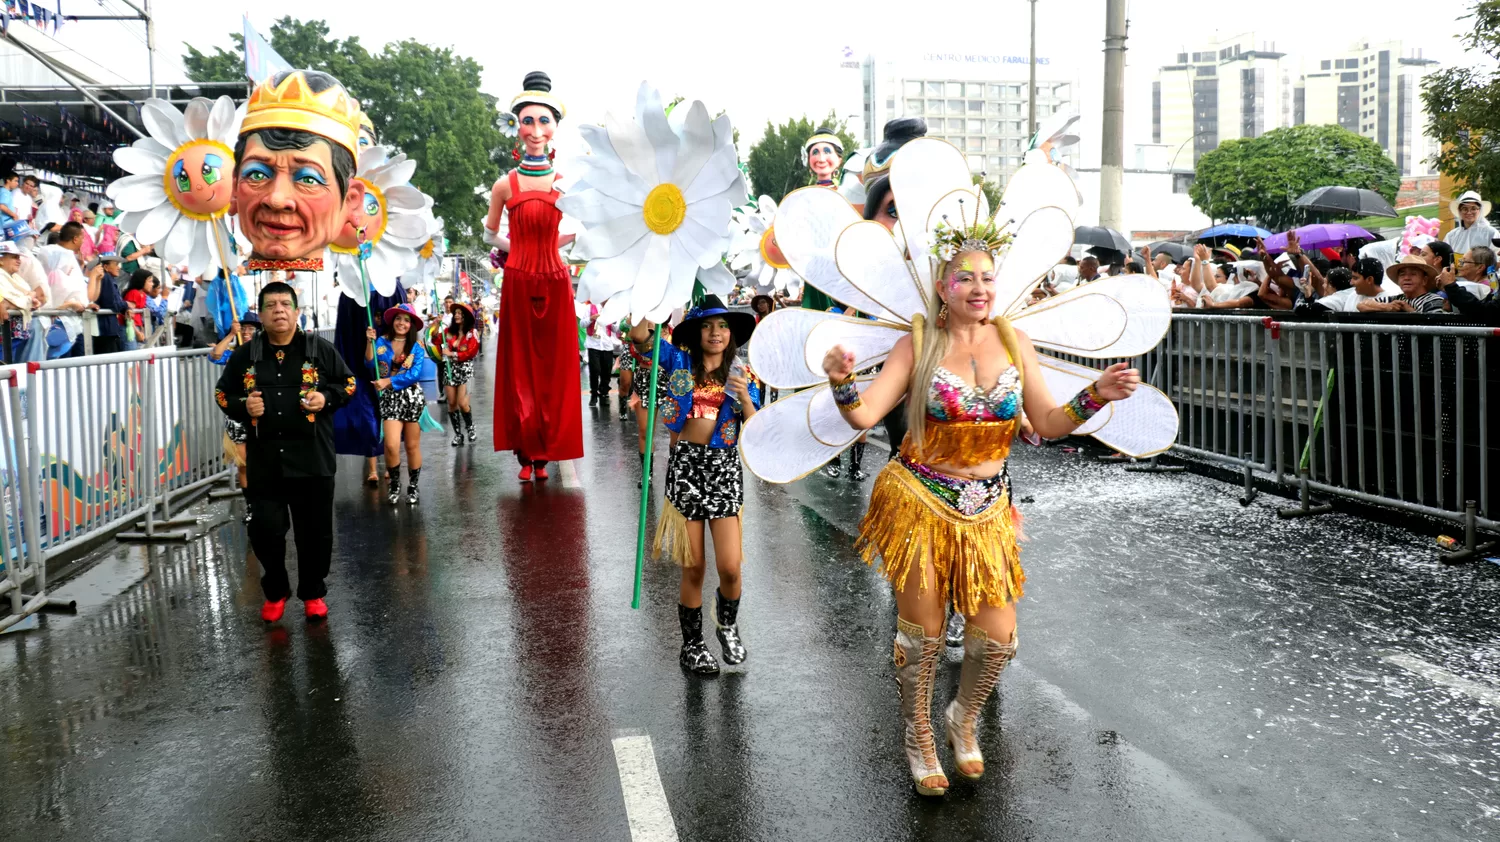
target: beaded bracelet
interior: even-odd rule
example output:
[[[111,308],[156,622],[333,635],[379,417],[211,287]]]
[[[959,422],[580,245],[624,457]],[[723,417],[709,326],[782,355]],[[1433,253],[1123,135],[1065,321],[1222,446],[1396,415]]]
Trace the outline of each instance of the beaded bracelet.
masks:
[[[1104,408],[1107,401],[1101,398],[1098,392],[1096,383],[1090,383],[1085,389],[1081,390],[1063,406],[1063,411],[1075,425],[1082,425]]]
[[[856,410],[862,406],[862,402],[855,384],[854,376],[852,374],[843,380],[832,384],[832,391],[835,402],[841,412],[848,412]]]

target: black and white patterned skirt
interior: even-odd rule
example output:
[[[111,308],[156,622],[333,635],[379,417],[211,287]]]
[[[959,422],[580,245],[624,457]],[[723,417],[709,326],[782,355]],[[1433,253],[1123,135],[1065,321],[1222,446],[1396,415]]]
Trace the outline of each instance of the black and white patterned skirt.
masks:
[[[399,390],[387,389],[379,393],[378,417],[383,421],[396,420],[405,423],[418,423],[425,408],[425,398],[420,384],[414,384]]]
[[[704,521],[738,516],[743,508],[744,496],[743,473],[738,448],[712,448],[707,445],[681,441],[671,450],[666,477],[666,498],[687,521]]]
[[[444,362],[439,364],[443,371],[443,382],[448,386],[459,386],[466,385],[473,376],[474,368],[474,360],[468,360],[461,362]]]
[[[231,418],[225,418],[225,432],[229,436],[230,440],[236,444],[243,444],[247,442],[248,436],[248,426]]]

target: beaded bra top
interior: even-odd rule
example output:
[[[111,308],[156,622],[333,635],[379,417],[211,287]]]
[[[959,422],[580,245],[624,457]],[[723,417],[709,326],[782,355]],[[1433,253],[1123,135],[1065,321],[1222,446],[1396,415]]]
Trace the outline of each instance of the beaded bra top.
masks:
[[[1021,385],[1019,368],[1012,364],[1001,375],[995,386],[987,392],[982,392],[979,387],[967,383],[956,374],[942,366],[938,367],[928,393],[927,414],[930,419],[942,422],[964,422],[1007,421],[1017,418],[1021,405]]]

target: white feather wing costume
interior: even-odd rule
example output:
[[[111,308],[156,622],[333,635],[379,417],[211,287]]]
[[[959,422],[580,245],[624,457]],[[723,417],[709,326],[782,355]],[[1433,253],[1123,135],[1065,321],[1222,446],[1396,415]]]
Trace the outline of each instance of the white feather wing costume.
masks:
[[[776,241],[799,277],[839,301],[873,317],[874,321],[794,308],[778,311],[761,322],[750,346],[751,366],[766,383],[786,393],[747,422],[740,442],[747,465],[758,478],[775,483],[792,482],[812,472],[854,443],[862,433],[849,427],[836,406],[821,362],[830,347],[841,344],[855,355],[857,372],[882,363],[901,336],[911,331],[914,316],[926,313],[936,265],[930,255],[936,227],[947,217],[954,220],[988,214],[987,202],[972,181],[964,154],[945,141],[921,137],[903,146],[894,156],[889,176],[901,215],[894,232],[861,217],[836,191],[807,187],[787,195],[775,216]],[[1046,350],[1098,359],[1139,356],[1156,347],[1168,329],[1172,310],[1165,290],[1146,275],[1102,279],[1027,308],[1031,291],[1071,248],[1080,195],[1068,174],[1035,151],[1010,180],[994,219],[1014,233],[997,266],[995,315],[1004,315],[1036,344],[1049,391],[1063,401],[1098,378],[1101,372],[1047,355]],[[1166,451],[1177,437],[1178,417],[1175,408],[1161,391],[1143,384],[1129,400],[1111,403],[1078,430],[1124,453],[1142,457]],[[873,378],[859,378],[861,391]]]

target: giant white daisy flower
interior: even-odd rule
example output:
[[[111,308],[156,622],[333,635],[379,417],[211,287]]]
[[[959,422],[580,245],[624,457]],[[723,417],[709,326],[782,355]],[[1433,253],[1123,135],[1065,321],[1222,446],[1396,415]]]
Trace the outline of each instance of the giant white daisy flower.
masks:
[[[368,146],[360,152],[356,179],[365,184],[364,203],[351,222],[346,222],[329,250],[334,254],[342,291],[359,301],[363,286],[360,271],[361,251],[371,288],[383,296],[393,295],[399,276],[418,268],[418,250],[429,240],[432,199],[408,183],[416,168],[416,162],[386,146]],[[360,240],[360,228],[364,230],[364,240]]]
[[[747,191],[737,163],[731,123],[726,114],[713,121],[701,101],[673,110],[683,114],[680,129],[675,130],[665,113],[659,92],[644,83],[639,90],[634,122],[623,122],[609,115],[604,126],[583,126],[580,130],[592,153],[577,160],[583,170],[570,193],[558,201],[559,208],[586,226],[573,248],[572,257],[589,261],[586,286],[608,322],[628,316],[634,321],[648,319],[658,322],[691,297],[694,282],[704,270],[710,283],[719,287],[728,273],[721,260],[729,244],[731,210],[745,201]]]
[[[795,272],[831,297],[877,318],[870,320],[799,309],[781,309],[761,321],[750,349],[751,366],[766,383],[788,393],[746,423],[740,443],[748,466],[760,479],[790,483],[823,465],[861,436],[844,421],[834,402],[821,362],[830,347],[841,344],[855,355],[857,372],[879,365],[927,308],[937,261],[930,256],[936,229],[946,220],[974,220],[989,214],[982,192],[973,186],[965,155],[946,141],[921,137],[903,146],[894,156],[889,177],[902,215],[893,232],[876,222],[863,220],[835,191],[813,187],[795,191],[784,198],[775,218],[776,239]],[[1155,347],[1167,331],[1172,310],[1164,289],[1146,275],[1106,278],[1027,307],[1030,291],[1069,250],[1080,199],[1071,177],[1034,150],[1011,178],[994,219],[1014,233],[996,266],[994,316],[1003,316],[1028,334],[1039,349],[1099,359],[1135,357]],[[1077,430],[1132,456],[1148,456],[1170,448],[1179,427],[1175,408],[1162,392],[1143,384],[1129,399],[1112,403]],[[1075,393],[1099,377],[1099,372],[1041,352],[1039,360],[1049,391],[1061,398]]]
[[[124,213],[118,224],[121,229],[133,233],[139,242],[156,246],[156,253],[171,264],[186,264],[192,276],[200,276],[235,260],[220,256],[220,243],[232,253],[231,226],[226,224],[235,167],[233,152],[244,110],[237,110],[228,95],[214,101],[201,97],[192,100],[184,113],[163,99],[147,99],[140,112],[149,136],[113,151],[114,162],[132,174],[112,182],[105,192]]]

